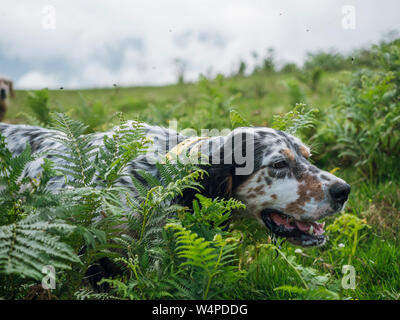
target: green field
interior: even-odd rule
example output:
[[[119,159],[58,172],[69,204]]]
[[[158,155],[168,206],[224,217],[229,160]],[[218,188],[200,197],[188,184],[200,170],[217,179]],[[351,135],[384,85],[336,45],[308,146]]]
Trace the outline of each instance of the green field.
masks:
[[[123,112],[127,118],[139,117],[153,123],[160,124],[166,124],[169,119],[191,118],[195,110],[204,105],[204,99],[209,93],[207,88],[196,83],[156,87],[131,87],[78,90],[49,90],[49,104],[53,110],[70,112],[75,116],[79,117],[79,111],[83,105],[87,105],[91,108],[101,107],[104,112],[104,118],[98,120],[99,124],[107,123],[107,119],[116,112]],[[221,84],[208,84],[226,97],[236,96],[232,106],[255,125],[266,125],[271,120],[273,115],[283,113],[291,109],[291,98],[288,94],[286,82],[297,78],[294,74],[257,74],[247,77],[239,77],[223,79]],[[332,98],[337,83],[349,78],[349,71],[324,73],[318,92],[313,92],[305,85],[299,81],[300,86],[306,97],[306,101],[311,105],[324,109],[332,105]],[[5,121],[12,123],[24,123],[27,121],[18,113],[31,111],[27,102],[28,92],[16,90],[16,98],[10,101],[10,106]],[[229,119],[221,119],[230,127]],[[95,128],[100,129],[101,125]],[[157,114],[152,113],[157,110]]]
[[[313,161],[316,165],[346,180],[353,188],[345,211],[340,215],[327,219],[329,243],[321,248],[300,249],[285,242],[276,247],[265,230],[253,223],[242,220],[235,221],[229,231],[215,230],[203,221],[189,223],[183,214],[181,235],[198,234],[211,242],[203,245],[213,252],[220,247],[215,235],[231,239],[234,244],[231,263],[223,266],[210,262],[210,271],[198,266],[195,261],[203,259],[200,248],[191,248],[196,256],[184,256],[192,262],[179,268],[184,259],[177,254],[179,247],[175,239],[180,229],[176,226],[170,226],[160,247],[166,255],[157,269],[143,251],[146,245],[130,244],[131,253],[121,253],[114,258],[123,260],[128,267],[123,275],[107,281],[111,289],[102,293],[94,292],[81,278],[87,268],[108,247],[104,244],[116,240],[106,235],[104,226],[91,224],[81,225],[90,231],[85,235],[74,233],[64,241],[77,253],[82,245],[91,246],[90,258],[83,256],[83,266],[68,262],[72,270],[65,271],[60,286],[51,293],[58,298],[100,298],[147,299],[153,298],[278,299],[400,299],[400,242],[398,233],[400,225],[400,125],[400,41],[383,42],[370,51],[370,60],[356,59],[354,63],[349,62],[349,57],[342,57],[343,66],[330,56],[326,60],[310,59],[309,65],[297,70],[277,71],[261,67],[250,75],[218,76],[214,79],[201,79],[197,82],[158,87],[107,88],[84,90],[45,90],[39,93],[16,90],[16,97],[10,101],[5,122],[50,125],[49,111],[63,112],[73,119],[79,119],[87,125],[86,133],[106,130],[119,123],[116,114],[121,111],[126,119],[138,119],[153,124],[167,126],[169,120],[177,119],[179,128],[231,128],[230,111],[234,109],[253,126],[289,126],[293,124],[289,113],[298,102],[306,104],[301,113],[291,115],[299,117],[308,112],[313,113],[313,126],[299,129],[297,134],[312,147]],[[17,299],[27,296],[35,282],[34,276],[23,279],[14,273],[5,271],[0,256],[0,274],[5,284],[0,289],[0,297]],[[343,265],[353,265],[355,273],[355,289],[342,287]],[[1,203],[1,209],[6,208],[9,216],[18,215],[16,205],[19,195],[13,194],[14,203]],[[1,220],[4,227],[21,218]],[[104,242],[97,242],[96,231],[105,236]],[[217,215],[221,215],[222,209],[217,209]]]

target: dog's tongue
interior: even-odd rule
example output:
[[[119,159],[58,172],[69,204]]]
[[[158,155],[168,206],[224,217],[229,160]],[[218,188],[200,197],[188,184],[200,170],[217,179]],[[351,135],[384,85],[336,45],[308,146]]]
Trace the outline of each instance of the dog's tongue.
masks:
[[[294,226],[291,225],[287,218],[286,218],[279,214],[274,213],[270,215],[272,219],[277,225],[283,225],[288,229],[294,229]]]
[[[275,213],[274,212],[271,216],[272,220],[278,225],[282,225],[286,228],[289,229],[293,229],[296,227],[303,232],[308,233],[312,225],[313,229],[312,233],[316,235],[320,235],[324,233],[323,224],[322,224],[315,222],[303,222],[296,220],[294,221],[295,225],[295,226],[285,217],[279,214]]]
[[[319,235],[323,234],[324,233],[323,224],[322,224],[315,222],[305,222],[297,221],[296,219],[295,223],[298,229],[306,233],[308,233],[312,225],[313,229],[313,233]]]

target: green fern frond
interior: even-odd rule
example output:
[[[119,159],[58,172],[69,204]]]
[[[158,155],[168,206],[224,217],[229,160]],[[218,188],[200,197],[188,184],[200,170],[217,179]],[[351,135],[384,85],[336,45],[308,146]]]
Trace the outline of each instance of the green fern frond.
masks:
[[[275,129],[285,131],[291,134],[295,134],[299,131],[305,129],[315,126],[316,117],[317,109],[311,109],[307,111],[305,104],[301,103],[297,103],[293,110],[283,115],[275,115],[273,118],[272,125],[271,127]]]
[[[57,136],[52,138],[59,142],[66,148],[66,152],[60,153],[55,153],[56,156],[66,161],[66,165],[56,169],[58,169],[65,174],[73,177],[72,185],[77,186],[90,186],[92,182],[95,173],[95,169],[92,165],[92,158],[95,156],[97,147],[91,144],[92,139],[90,135],[83,135],[87,127],[80,121],[71,119],[66,115],[62,113],[55,113],[52,118],[54,123],[54,128],[64,134],[64,136]]]
[[[115,132],[112,137],[104,136],[103,141],[103,146],[100,148],[95,161],[95,165],[98,175],[107,187],[115,185],[119,178],[126,175],[125,170],[128,164],[147,149],[148,139],[145,137],[142,123],[138,121],[128,122],[121,120],[120,126],[115,129]]]
[[[111,295],[110,293],[105,293],[107,292],[101,293],[95,292],[92,290],[82,288],[77,291],[74,294],[77,300],[119,300],[120,298],[116,296]]]
[[[198,280],[202,279],[203,283],[202,295],[202,299],[210,298],[211,288],[219,287],[219,281],[223,282],[226,290],[229,290],[229,286],[236,281],[242,276],[235,265],[235,257],[234,252],[236,244],[230,244],[218,233],[212,241],[208,241],[182,226],[180,223],[172,222],[166,225],[166,229],[172,229],[177,240],[176,252],[178,252],[178,256],[186,260],[179,265],[183,268],[186,266],[195,267],[194,276]],[[224,290],[221,287],[221,292]]]
[[[17,274],[22,277],[27,277],[40,280],[43,276],[42,269],[44,265],[50,265],[58,269],[71,269],[70,263],[80,263],[79,259],[68,245],[60,241],[60,237],[56,232],[60,232],[65,235],[73,231],[74,227],[61,221],[44,221],[37,215],[31,215],[26,218],[13,224],[0,227],[0,273],[9,274]]]

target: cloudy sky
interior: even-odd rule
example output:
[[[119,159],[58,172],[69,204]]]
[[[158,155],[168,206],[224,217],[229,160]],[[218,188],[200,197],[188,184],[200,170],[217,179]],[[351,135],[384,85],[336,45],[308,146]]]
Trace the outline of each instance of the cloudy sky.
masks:
[[[219,72],[228,74],[237,68],[239,61],[243,58],[250,66],[255,63],[250,52],[255,51],[264,56],[268,47],[275,47],[278,61],[301,63],[306,52],[333,48],[345,52],[357,47],[367,45],[380,39],[385,32],[396,29],[400,30],[400,4],[398,0],[362,0],[356,1],[328,0],[281,0],[277,1],[259,0],[179,0],[87,0],[83,1],[73,0],[19,0],[5,2],[0,8],[0,73],[13,79],[17,88],[30,89],[48,87],[82,88],[110,86],[115,83],[122,86],[137,85],[158,85],[172,83],[177,79],[175,58],[185,62],[187,80],[196,80],[201,73],[211,75]],[[351,5],[355,10],[355,29],[348,18],[353,15],[343,7]]]

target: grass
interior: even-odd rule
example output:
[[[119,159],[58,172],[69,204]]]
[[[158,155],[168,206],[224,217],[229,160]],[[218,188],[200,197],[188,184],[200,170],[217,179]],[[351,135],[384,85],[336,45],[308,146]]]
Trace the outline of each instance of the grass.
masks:
[[[400,225],[400,185],[398,176],[379,182],[368,180],[352,167],[346,167],[346,161],[336,158],[327,158],[322,155],[324,147],[323,142],[312,140],[315,145],[315,160],[317,165],[329,171],[337,167],[341,168],[335,174],[352,184],[352,192],[345,212],[353,214],[357,219],[354,223],[362,228],[351,235],[345,233],[352,228],[344,222],[335,230],[328,232],[331,240],[325,247],[299,250],[288,243],[281,243],[281,254],[264,245],[271,243],[271,239],[260,227],[248,222],[243,223],[235,222],[237,229],[248,235],[242,244],[240,267],[248,270],[247,276],[238,283],[234,296],[240,299],[288,299],[300,296],[293,288],[304,288],[304,284],[312,283],[310,276],[315,268],[320,274],[329,274],[333,280],[329,285],[339,289],[342,298],[353,299],[400,299],[400,246],[398,232]],[[350,72],[324,72],[317,88],[308,86],[298,79],[298,73],[272,73],[267,75],[260,73],[247,77],[219,78],[214,81],[158,87],[109,88],[84,90],[48,90],[50,110],[59,110],[85,121],[85,112],[98,115],[92,119],[91,129],[95,131],[104,130],[113,125],[111,115],[119,111],[123,112],[126,118],[139,118],[158,125],[168,125],[168,120],[179,119],[182,126],[230,128],[229,118],[226,114],[229,108],[236,108],[252,125],[269,126],[273,116],[291,110],[293,97],[287,83],[297,81],[296,92],[303,92],[306,104],[323,112],[330,109],[336,102],[336,88],[338,83],[349,80]],[[26,123],[27,119],[22,113],[32,114],[27,103],[27,91],[17,90],[15,99],[11,99],[5,121],[12,123]],[[342,266],[350,261],[356,271],[356,290],[341,288]],[[334,225],[339,221],[329,218],[327,224]],[[207,109],[210,105],[216,107],[212,112]],[[276,290],[284,285],[289,287]],[[233,102],[227,98],[234,97]]]
[[[123,112],[127,117],[133,118],[137,116],[143,116],[149,118],[147,111],[150,105],[154,105],[159,112],[182,103],[188,114],[199,102],[204,94],[199,86],[195,84],[189,84],[172,85],[160,87],[139,87],[91,89],[85,90],[49,90],[49,103],[52,109],[57,109],[70,112],[82,104],[82,100],[91,105],[98,103],[104,104],[108,114],[119,111]],[[241,114],[255,125],[268,125],[274,114],[283,113],[290,109],[290,98],[287,93],[286,82],[295,77],[289,74],[278,74],[262,75],[257,75],[250,77],[237,77],[225,80],[224,89],[230,95],[240,94],[234,106]],[[321,83],[321,92],[312,92],[305,85],[301,85],[306,92],[309,104],[321,108],[328,108],[332,103],[331,98],[336,82],[342,79],[346,79],[346,71],[337,73],[325,73]],[[27,102],[27,91],[17,90],[15,99],[11,100],[5,121],[12,123],[23,123],[27,121],[18,113],[30,111]],[[165,122],[170,119],[161,119]],[[170,116],[174,117],[173,111]],[[230,119],[226,119],[228,124]]]

